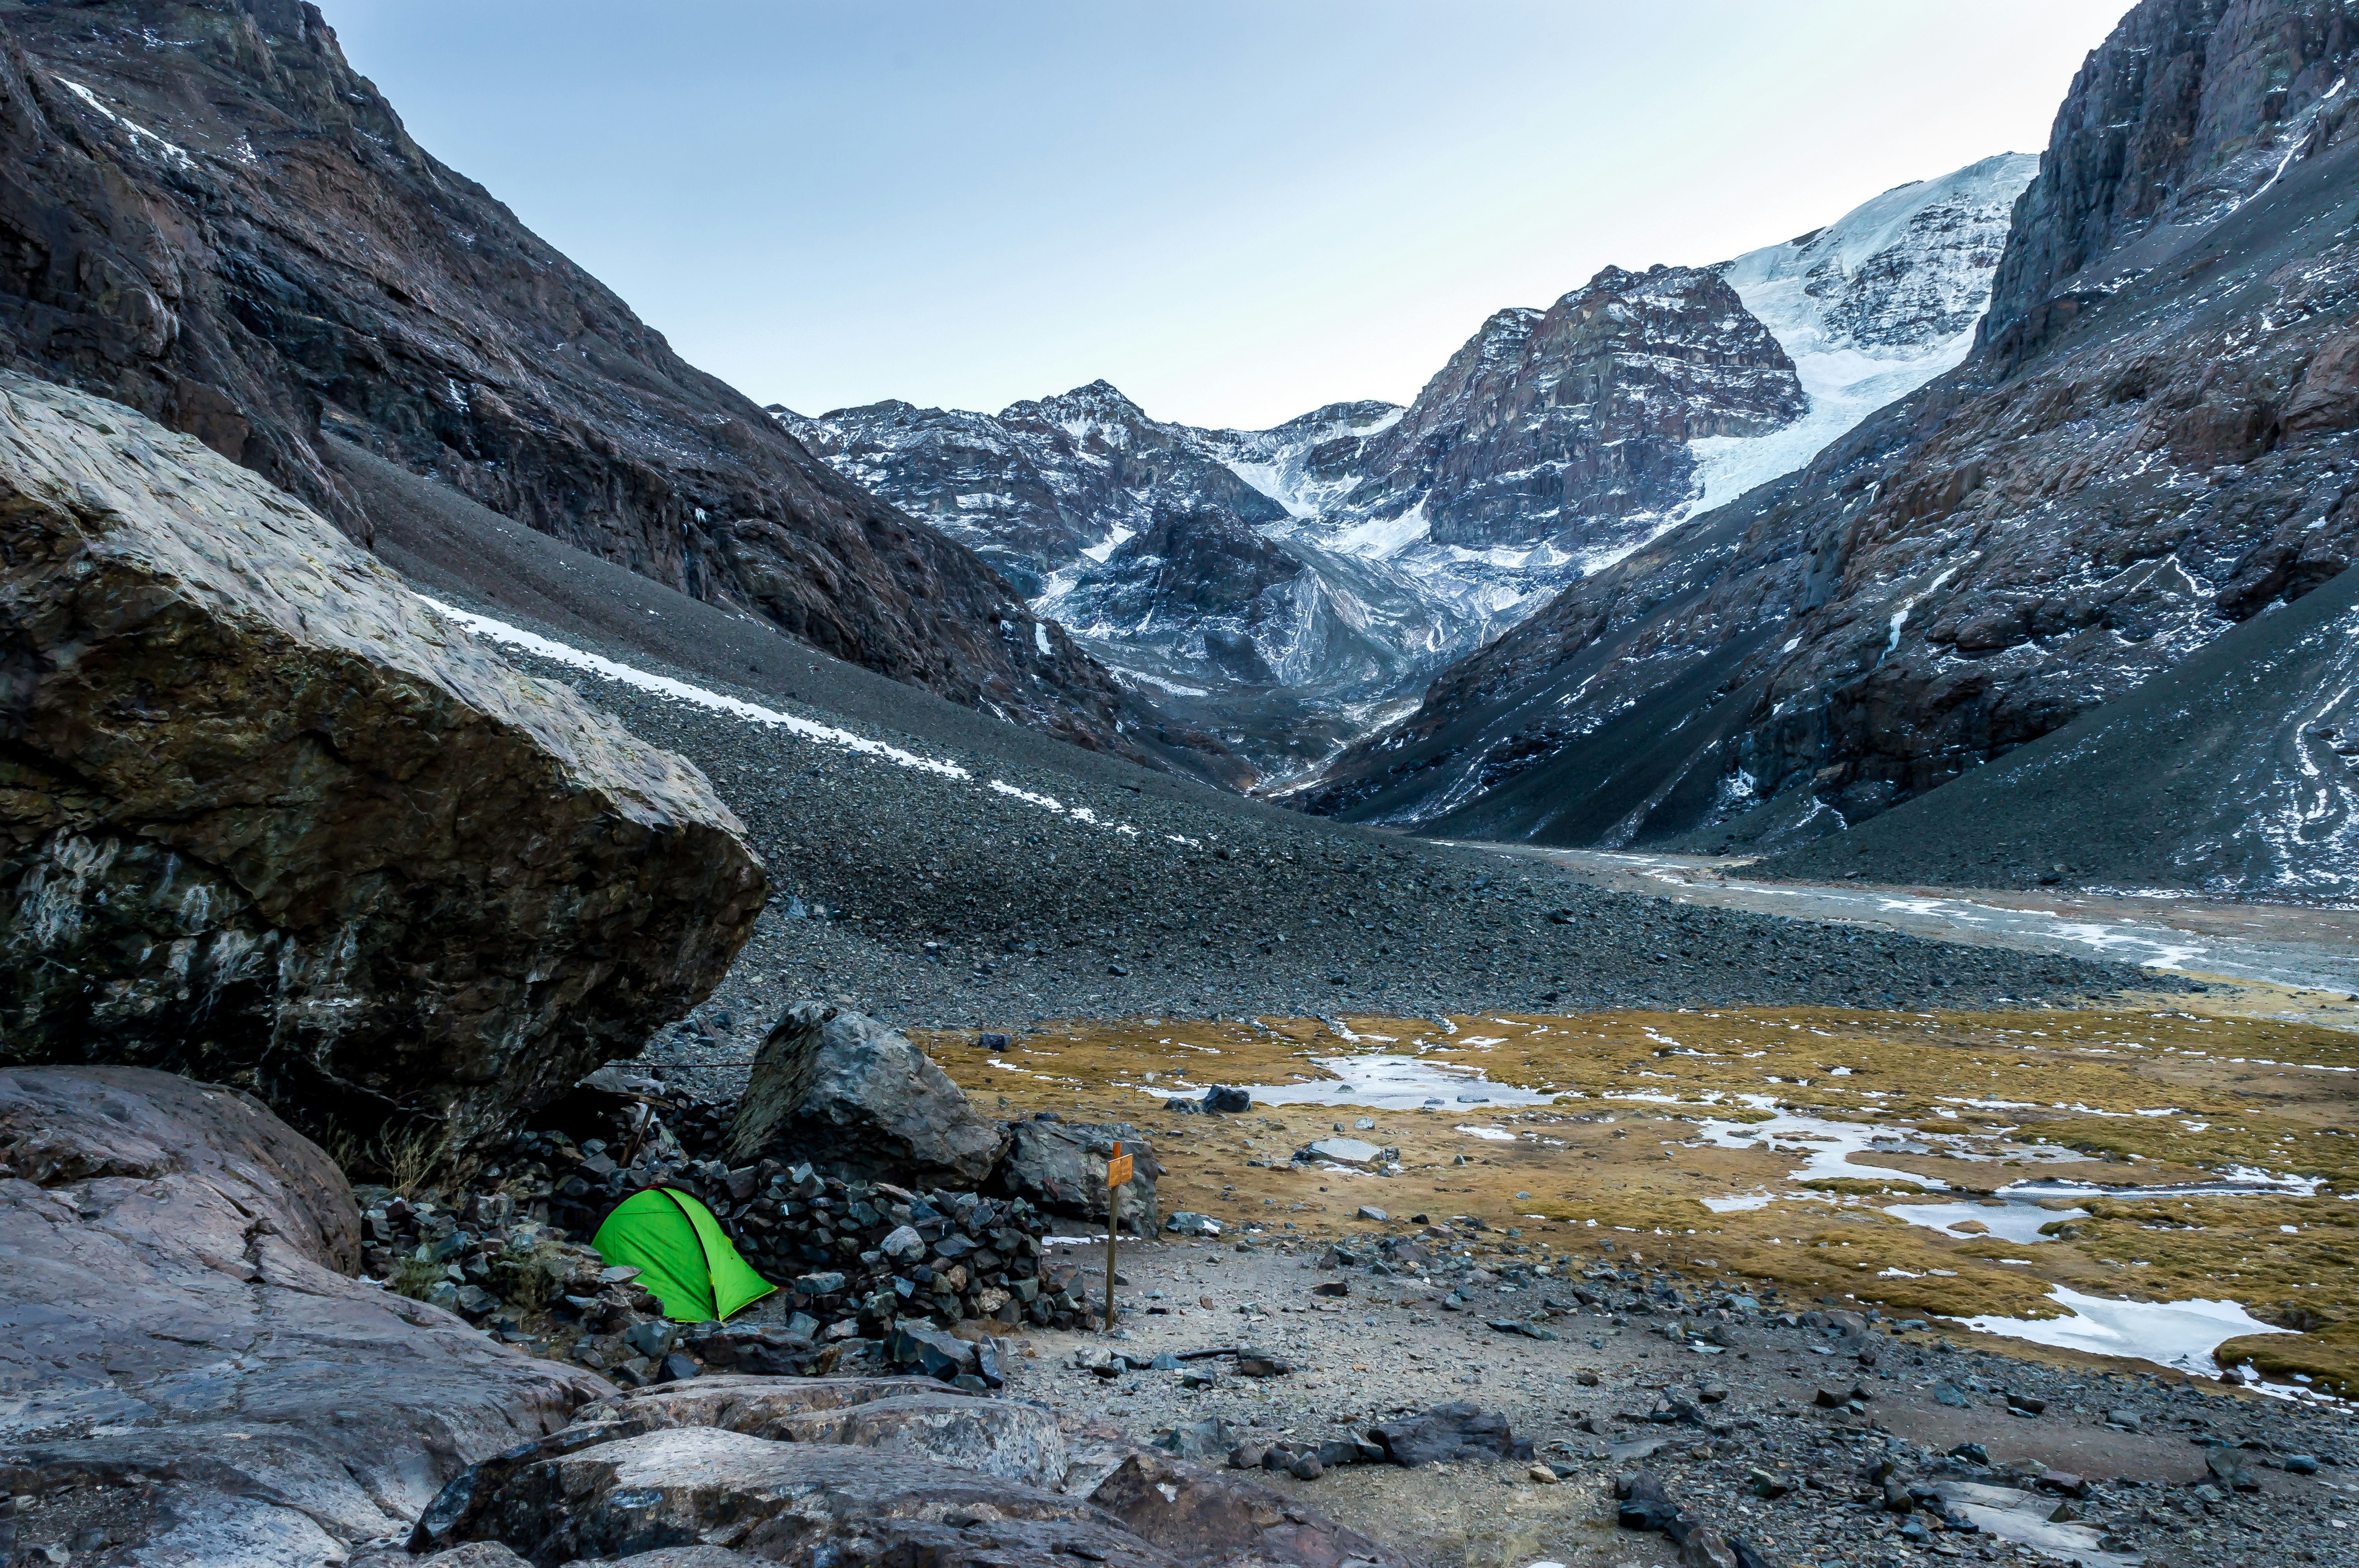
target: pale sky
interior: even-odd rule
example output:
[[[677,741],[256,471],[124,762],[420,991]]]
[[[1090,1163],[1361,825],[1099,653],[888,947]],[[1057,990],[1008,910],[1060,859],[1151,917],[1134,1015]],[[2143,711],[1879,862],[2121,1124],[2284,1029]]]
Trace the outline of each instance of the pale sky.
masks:
[[[686,357],[756,398],[811,413],[884,398],[989,410],[1104,377],[1160,418],[1258,428],[1343,398],[1408,399],[1487,315],[1505,305],[1544,305],[1608,265],[1706,264],[1820,226],[1877,192],[2006,150],[2039,152],[2070,79],[2129,0],[320,0],[355,66],[383,88],[423,146],[505,200],[525,222],[618,292]]]

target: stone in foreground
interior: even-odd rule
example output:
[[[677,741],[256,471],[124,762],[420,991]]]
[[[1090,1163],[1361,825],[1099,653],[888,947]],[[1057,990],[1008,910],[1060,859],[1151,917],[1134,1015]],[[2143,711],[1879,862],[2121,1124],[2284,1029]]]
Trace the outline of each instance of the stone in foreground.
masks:
[[[359,1259],[359,1216],[342,1175],[322,1152],[245,1094],[146,1069],[0,1067],[0,1418],[18,1543],[71,1542],[86,1528],[110,1537],[126,1561],[295,1568],[342,1560],[351,1549],[401,1529],[462,1466],[565,1425],[575,1408],[614,1390],[585,1370],[522,1355],[472,1331],[458,1316],[349,1278]]]
[[[913,1562],[939,1567],[989,1563],[1017,1568],[1070,1568],[1074,1558],[1107,1568],[1175,1568],[1176,1559],[1125,1529],[1114,1517],[1088,1502],[975,1472],[898,1454],[856,1452],[831,1444],[780,1443],[705,1426],[662,1430],[521,1464],[484,1488],[459,1531],[470,1539],[497,1541],[537,1563],[561,1563],[579,1558],[624,1558],[654,1549],[700,1544],[726,1547],[760,1560],[812,1565],[847,1562]]]
[[[1515,1438],[1505,1416],[1464,1401],[1452,1401],[1413,1416],[1381,1424],[1372,1430],[1372,1435],[1395,1463],[1409,1467],[1463,1459],[1484,1462],[1532,1459],[1534,1447],[1529,1440]]]
[[[1153,1545],[1191,1563],[1253,1560],[1299,1568],[1340,1568],[1354,1563],[1373,1568],[1408,1568],[1410,1560],[1343,1526],[1276,1490],[1228,1473],[1212,1470],[1150,1448],[1133,1447],[1128,1456],[1091,1492],[1091,1499]]]
[[[734,818],[691,764],[638,741],[563,687],[521,676],[485,644],[447,622],[332,525],[251,472],[117,405],[16,375],[0,374],[0,723],[11,742],[0,767],[0,1059],[164,1065],[235,1081],[305,1120],[364,1133],[390,1119],[430,1118],[453,1150],[477,1146],[708,994],[749,933],[766,882]]]

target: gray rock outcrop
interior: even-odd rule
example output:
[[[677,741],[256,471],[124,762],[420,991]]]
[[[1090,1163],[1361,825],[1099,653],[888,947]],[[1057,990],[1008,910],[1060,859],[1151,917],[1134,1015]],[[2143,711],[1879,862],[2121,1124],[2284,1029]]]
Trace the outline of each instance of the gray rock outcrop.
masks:
[[[691,1542],[723,1545],[765,1561],[809,1564],[901,1560],[944,1565],[986,1563],[1049,1568],[1076,1558],[1117,1568],[1172,1568],[1176,1561],[1087,1501],[904,1454],[854,1452],[840,1446],[769,1441],[712,1427],[665,1429],[523,1463],[485,1488],[459,1528],[464,1538],[498,1541],[539,1563],[613,1557]]]
[[[593,1558],[641,1563],[637,1552],[732,1550],[753,1560],[815,1565],[853,1560],[1056,1568],[1060,1558],[1154,1568],[1179,1563],[1266,1563],[1285,1568],[1412,1568],[1413,1563],[1257,1482],[1131,1442],[1115,1428],[1026,1405],[887,1378],[819,1380],[730,1378],[631,1393],[584,1410],[575,1425],[487,1458],[452,1480],[422,1516],[408,1544],[429,1564],[468,1545],[500,1545],[540,1564]]]
[[[563,1426],[578,1406],[614,1391],[585,1370],[525,1357],[473,1332],[456,1316],[347,1277],[358,1256],[358,1217],[342,1175],[318,1149],[244,1093],[139,1068],[0,1068],[0,1445],[16,1503],[15,1541],[27,1551],[72,1542],[87,1529],[144,1562],[310,1567],[407,1527],[443,1485],[470,1463]]]
[[[1138,1235],[1154,1236],[1160,1224],[1157,1183],[1163,1171],[1150,1142],[1139,1137],[1128,1124],[1025,1121],[1011,1124],[1011,1144],[993,1178],[993,1189],[1053,1214],[1103,1223],[1107,1214],[1106,1164],[1116,1142],[1134,1159],[1134,1179],[1120,1189],[1120,1214],[1124,1226]]]
[[[942,1184],[971,1190],[988,1178],[1009,1141],[1006,1126],[976,1115],[957,1086],[902,1034],[865,1015],[816,1001],[788,1008],[758,1052],[727,1142],[730,1163],[741,1166],[766,1156],[912,1187]]]
[[[764,896],[764,872],[732,815],[692,765],[639,741],[561,687],[521,676],[485,644],[444,622],[323,519],[238,465],[116,405],[16,375],[0,377],[0,1061],[109,1062],[171,1067],[238,1083],[316,1129],[330,1119],[360,1135],[391,1118],[430,1118],[451,1148],[475,1146],[707,994],[744,941]]]
[[[1533,544],[1551,536],[1577,548],[1616,543],[1635,528],[1639,537],[1690,499],[1695,461],[1687,443],[1702,437],[1760,436],[1800,418],[1808,405],[1791,358],[1725,281],[1711,269],[1656,267],[1642,275],[1610,266],[1545,310],[1519,308],[1496,312],[1425,387],[1402,418],[1368,444],[1373,476],[1352,492],[1349,504],[1386,516],[1422,505],[1434,541],[1476,547]]]
[[[681,1427],[711,1427],[776,1441],[872,1448],[918,1457],[1050,1489],[1061,1483],[1068,1466],[1067,1447],[1054,1413],[1038,1405],[974,1397],[921,1378],[802,1379],[709,1376],[683,1384],[657,1386],[579,1412],[576,1426],[608,1428],[616,1437]]]

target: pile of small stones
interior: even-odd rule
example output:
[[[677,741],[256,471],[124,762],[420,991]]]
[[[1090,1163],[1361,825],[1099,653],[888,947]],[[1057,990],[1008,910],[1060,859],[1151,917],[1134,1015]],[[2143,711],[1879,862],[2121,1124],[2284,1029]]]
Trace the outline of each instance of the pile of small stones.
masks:
[[[520,1134],[468,1188],[446,1195],[361,1186],[366,1271],[390,1287],[451,1310],[508,1343],[538,1343],[629,1383],[684,1373],[666,1357],[690,1353],[707,1365],[760,1362],[782,1371],[831,1370],[845,1356],[881,1346],[904,1324],[1094,1327],[1096,1319],[1081,1263],[1055,1260],[1043,1241],[1047,1217],[1025,1201],[842,1179],[771,1159],[733,1169],[716,1157],[732,1110],[727,1103],[657,1099],[658,1082],[635,1078],[632,1093],[609,1095],[587,1120],[608,1122],[603,1139],[544,1129]],[[633,1194],[663,1185],[703,1201],[749,1263],[780,1290],[751,1314],[766,1327],[760,1348],[737,1345],[751,1330],[680,1334],[630,1267],[611,1267],[587,1242],[608,1212]]]

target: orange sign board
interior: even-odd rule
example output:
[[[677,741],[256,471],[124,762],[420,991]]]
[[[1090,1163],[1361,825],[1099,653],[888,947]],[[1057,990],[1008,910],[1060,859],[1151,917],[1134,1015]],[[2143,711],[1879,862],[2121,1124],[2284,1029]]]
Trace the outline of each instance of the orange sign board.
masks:
[[[1107,1165],[1107,1184],[1110,1189],[1131,1182],[1134,1173],[1134,1160],[1132,1156],[1125,1154],[1110,1159]]]

